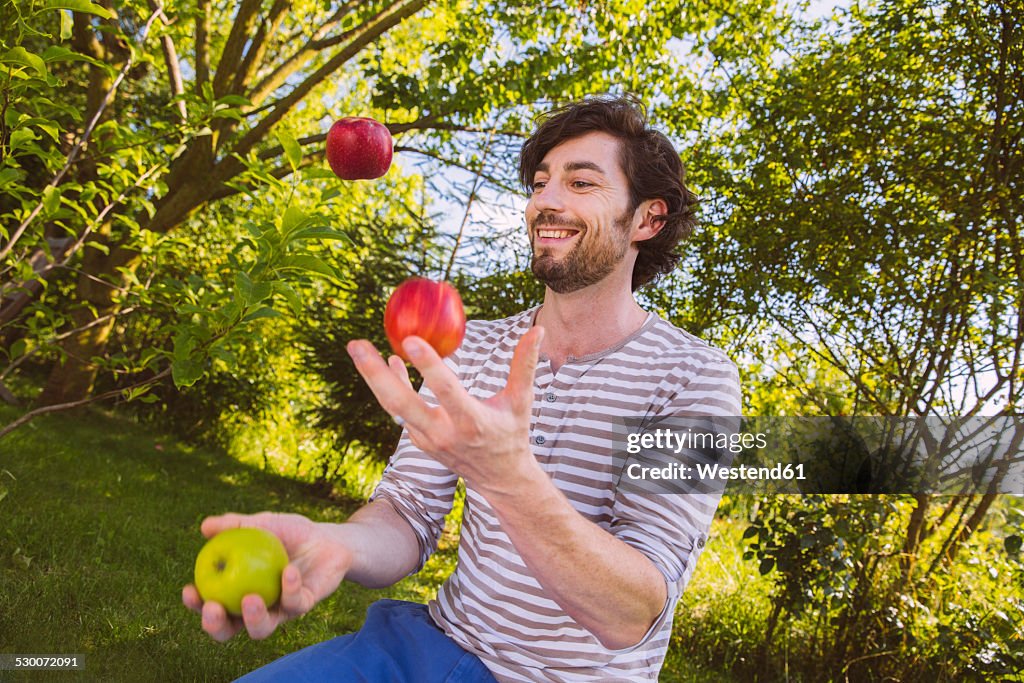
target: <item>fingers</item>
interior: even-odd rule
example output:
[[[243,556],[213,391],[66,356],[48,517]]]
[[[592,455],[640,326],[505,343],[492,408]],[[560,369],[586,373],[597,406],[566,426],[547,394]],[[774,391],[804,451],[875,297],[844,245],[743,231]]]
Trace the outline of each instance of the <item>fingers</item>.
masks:
[[[182,601],[185,606],[192,611],[198,614],[202,614],[202,604],[203,602],[196,588],[193,584],[187,584],[182,591]]]
[[[426,384],[433,393],[439,403],[453,419],[471,409],[471,398],[455,375],[431,346],[419,337],[411,336],[402,341],[403,349],[414,365],[421,373]],[[426,429],[427,424],[418,424],[407,418],[410,423],[421,429]]]
[[[308,588],[303,588],[300,571],[296,565],[289,563],[282,572],[282,592],[278,608],[269,610],[261,596],[254,594],[244,596],[241,604],[243,621],[250,638],[259,640],[271,635],[278,625],[290,618],[303,614],[311,610],[316,602]]]
[[[394,367],[387,364],[372,344],[365,340],[353,340],[346,347],[358,370],[383,408],[392,416],[400,416],[410,423],[424,425],[429,423],[432,409],[418,395],[409,383],[407,375],[403,377],[396,373]]]
[[[243,622],[250,638],[257,640],[265,639],[272,634],[282,619],[279,615],[269,611],[262,597],[256,594],[248,594],[243,597],[241,605]]]
[[[246,526],[245,522],[251,516],[232,513],[222,515],[207,517],[201,523],[201,532],[207,538],[211,538],[215,535],[226,530]]]
[[[289,563],[285,568],[282,575],[282,592],[280,600],[280,609],[288,615],[297,616],[309,612],[313,607],[316,601],[310,590],[303,586],[300,572],[294,564]]]
[[[271,635],[278,625],[289,617],[309,612],[315,602],[310,592],[302,587],[301,575],[297,567],[289,562],[283,573],[280,610],[269,610],[261,596],[254,594],[243,596],[241,621],[227,613],[221,604],[214,602],[203,602],[195,586],[191,584],[184,587],[182,593],[182,600],[186,607],[202,616],[202,627],[212,637],[220,642],[228,640],[238,633],[243,625],[252,639],[264,639]]]
[[[213,601],[203,602],[194,586],[190,584],[183,589],[182,598],[185,606],[202,616],[202,627],[211,637],[220,642],[228,641],[241,630],[241,625],[237,619],[228,614],[222,605]],[[259,640],[270,636],[284,618],[268,610],[262,598],[256,594],[250,594],[243,597],[242,604],[242,621],[251,638]]]
[[[522,337],[515,348],[510,367],[508,380],[504,391],[507,395],[511,403],[516,409],[529,411],[532,405],[536,367],[544,334],[544,327],[534,326]]]
[[[388,364],[392,371],[397,377],[412,387],[412,384],[408,372],[408,370],[403,360],[398,355],[391,355],[388,360]]]
[[[254,528],[262,528],[276,535],[284,542],[287,531],[293,527],[295,519],[302,516],[269,512],[261,512],[253,514],[228,513],[205,518],[202,522],[200,529],[204,536],[209,538],[221,532],[239,527]]]
[[[233,637],[241,628],[241,624],[236,620],[231,619],[223,606],[219,603],[211,601],[204,602],[201,609],[202,621],[202,627],[211,637],[219,642],[225,642]]]
[[[203,602],[196,588],[192,583],[184,587],[182,591],[182,600],[185,606],[202,617],[202,627],[211,637],[220,642],[224,642],[230,639],[240,630],[241,626],[237,620],[232,619],[221,604],[211,601]]]

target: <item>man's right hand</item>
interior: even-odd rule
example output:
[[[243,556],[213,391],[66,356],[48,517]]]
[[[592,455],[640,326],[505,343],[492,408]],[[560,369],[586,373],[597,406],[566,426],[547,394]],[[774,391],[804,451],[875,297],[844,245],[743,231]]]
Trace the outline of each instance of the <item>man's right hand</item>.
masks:
[[[203,602],[193,583],[183,587],[182,598],[184,605],[202,616],[202,628],[214,639],[222,642],[230,639],[244,627],[252,639],[267,638],[281,623],[309,612],[315,605],[335,591],[352,564],[352,553],[330,529],[332,525],[317,523],[301,515],[263,512],[253,515],[227,514],[205,519],[200,527],[203,535],[209,538],[224,530],[239,527],[259,527],[274,533],[284,544],[290,559],[282,574],[282,590],[280,602],[270,610],[260,596],[253,594],[243,597],[241,617],[230,615],[221,604],[211,601]]]

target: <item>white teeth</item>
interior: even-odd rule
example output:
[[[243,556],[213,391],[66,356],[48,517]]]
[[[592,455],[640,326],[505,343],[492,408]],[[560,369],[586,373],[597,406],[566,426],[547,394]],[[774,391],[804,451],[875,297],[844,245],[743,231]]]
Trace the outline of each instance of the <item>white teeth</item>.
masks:
[[[547,238],[562,239],[574,234],[574,231],[562,230],[550,230],[542,229],[538,231],[538,236],[542,238]]]

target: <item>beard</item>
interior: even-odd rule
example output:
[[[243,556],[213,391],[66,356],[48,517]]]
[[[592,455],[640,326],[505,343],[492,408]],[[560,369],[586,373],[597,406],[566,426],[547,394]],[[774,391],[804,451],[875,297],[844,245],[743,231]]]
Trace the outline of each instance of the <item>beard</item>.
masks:
[[[533,236],[539,227],[564,227],[578,230],[578,241],[560,261],[549,253],[539,253],[534,243],[531,269],[536,278],[556,293],[563,294],[577,291],[600,281],[610,274],[625,256],[629,248],[628,231],[633,212],[628,211],[614,221],[614,234],[588,241],[584,222],[539,213],[531,226]]]

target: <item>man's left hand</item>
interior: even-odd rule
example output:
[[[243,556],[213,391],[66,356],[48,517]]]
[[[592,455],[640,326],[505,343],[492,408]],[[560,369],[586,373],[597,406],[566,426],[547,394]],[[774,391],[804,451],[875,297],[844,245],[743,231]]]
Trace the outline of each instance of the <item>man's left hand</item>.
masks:
[[[438,407],[428,405],[412,386],[405,365],[395,354],[386,362],[369,340],[355,340],[348,343],[347,349],[357,368],[384,409],[391,415],[404,421],[412,443],[482,491],[502,491],[537,465],[529,445],[530,419],[534,396],[534,376],[544,329],[534,326],[521,338],[515,349],[506,386],[485,401],[472,397],[433,349],[422,338],[411,336],[403,340],[403,349],[437,399]]]

